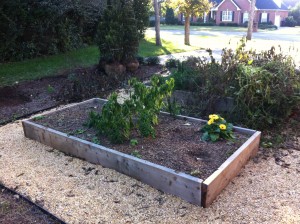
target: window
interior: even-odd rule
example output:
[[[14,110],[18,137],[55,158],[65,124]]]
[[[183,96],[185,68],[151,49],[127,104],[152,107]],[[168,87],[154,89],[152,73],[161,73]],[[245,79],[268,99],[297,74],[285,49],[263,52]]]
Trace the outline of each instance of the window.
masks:
[[[250,21],[249,20],[249,13],[245,12],[244,14],[243,12],[243,23]]]
[[[233,12],[231,11],[223,11],[222,14],[222,21],[232,21],[233,19],[232,20]]]
[[[262,13],[261,16],[261,23],[265,23],[268,22],[268,13]]]

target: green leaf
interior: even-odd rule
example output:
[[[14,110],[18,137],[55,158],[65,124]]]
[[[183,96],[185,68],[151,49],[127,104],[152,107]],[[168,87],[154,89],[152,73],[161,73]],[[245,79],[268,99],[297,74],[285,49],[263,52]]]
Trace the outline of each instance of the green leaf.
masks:
[[[220,136],[218,135],[220,134],[213,134],[213,133],[209,135],[211,140],[214,142],[218,140]]]
[[[202,135],[201,140],[205,141],[208,141],[210,138],[208,132],[206,132]]]

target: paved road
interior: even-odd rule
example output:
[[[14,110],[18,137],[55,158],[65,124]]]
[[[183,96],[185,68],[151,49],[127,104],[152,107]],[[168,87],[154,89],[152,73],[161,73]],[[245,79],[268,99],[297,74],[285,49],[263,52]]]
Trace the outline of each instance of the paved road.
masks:
[[[284,54],[291,55],[294,59],[298,68],[300,65],[300,57],[299,50],[292,52],[289,49],[291,45],[295,45],[298,49],[300,45],[300,34],[299,29],[287,28],[280,28],[279,30],[273,31],[260,31],[256,33],[253,33],[253,40],[259,41],[255,43],[251,43],[255,46],[254,47],[258,45],[256,44],[264,45],[265,42],[262,40],[271,40],[273,45],[277,40],[280,46],[286,45],[284,49],[284,47],[281,49]],[[195,35],[202,36],[207,36],[216,37],[220,38],[220,41],[227,39],[240,39],[245,36],[245,32],[238,32],[216,31],[209,31],[203,30],[205,31],[191,31],[191,36]],[[203,50],[196,50],[198,51],[187,52],[170,55],[161,56],[161,63],[164,63],[167,59],[172,57],[178,59],[182,60],[187,57],[190,56],[202,57],[203,56],[209,58],[208,53]],[[184,35],[184,30],[161,30],[161,38],[165,35]],[[211,47],[213,51],[213,55],[217,60],[221,60],[221,52],[220,43],[219,46],[216,42],[215,48]],[[154,33],[150,35],[154,35],[155,30],[148,29],[147,32]]]
[[[270,40],[286,41],[291,42],[300,42],[300,33],[294,32],[293,32],[292,28],[280,28],[280,29],[273,31],[261,31],[254,33],[253,34],[253,39]],[[201,31],[191,31],[189,35],[205,36],[235,38],[241,38],[247,35],[245,32],[238,32],[234,31],[230,32],[226,31],[208,31],[205,30]],[[181,30],[161,30],[161,37],[165,34],[172,35],[183,35],[185,31]],[[148,30],[148,32],[154,32],[154,30]]]

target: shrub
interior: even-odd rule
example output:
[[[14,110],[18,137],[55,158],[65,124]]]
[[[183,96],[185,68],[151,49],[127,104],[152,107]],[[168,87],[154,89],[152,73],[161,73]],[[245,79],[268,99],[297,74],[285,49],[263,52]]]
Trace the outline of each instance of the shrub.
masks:
[[[237,27],[240,26],[236,23],[227,23],[226,25],[230,27]]]
[[[205,22],[207,23],[201,22],[191,22],[190,25],[193,26],[213,26],[216,24],[213,22]]]
[[[160,62],[160,58],[156,56],[154,56],[146,58],[146,64],[151,65],[158,65]]]
[[[125,62],[134,58],[138,51],[139,37],[139,32],[137,28],[137,23],[135,18],[135,14],[133,10],[133,2],[121,0],[110,0],[102,16],[100,17],[100,21],[98,27],[97,43],[102,57],[112,60],[114,62]]]
[[[138,32],[138,36],[140,40],[141,39],[145,37],[144,36],[146,30],[149,25],[149,13],[150,1],[146,0],[133,0],[133,9],[136,21],[136,28]]]
[[[267,29],[274,30],[272,29],[277,29],[279,28],[275,25],[272,25],[272,22],[267,22],[269,23],[259,23],[258,26],[259,29]]]
[[[130,139],[130,134],[133,129],[137,129],[142,136],[146,137],[150,136],[155,137],[155,130],[154,126],[158,124],[158,115],[161,109],[164,105],[163,101],[166,97],[171,95],[174,85],[174,81],[172,78],[164,83],[160,83],[159,78],[155,75],[151,80],[151,87],[146,87],[143,83],[139,82],[135,79],[130,79],[129,84],[134,91],[130,94],[130,98],[125,100],[123,104],[120,104],[117,100],[117,94],[113,93],[106,104],[103,106],[101,114],[93,112],[90,113],[89,126],[96,128],[99,133],[107,136],[113,143],[120,143]]]
[[[140,65],[146,64],[145,63],[145,58],[141,56],[137,55],[139,56],[136,56],[136,58]]]
[[[297,106],[300,102],[300,74],[296,72],[295,65],[292,58],[281,53],[276,53],[274,48],[264,52],[248,51],[245,50],[245,42],[242,42],[236,51],[229,49],[223,49],[222,58],[221,62],[217,62],[211,57],[211,61],[201,58],[190,58],[179,65],[177,70],[173,72],[171,76],[175,79],[175,89],[189,90],[197,93],[199,113],[198,115],[203,116],[214,112],[227,113],[227,117],[235,123],[240,123],[251,128],[265,129],[276,125],[285,120]],[[221,111],[216,111],[216,106],[220,99],[229,98],[233,99],[233,106],[231,110],[227,112]]]
[[[168,25],[175,25],[177,22],[177,20],[174,15],[174,10],[171,8],[167,8],[166,11],[165,23]]]
[[[150,20],[149,23],[149,27],[155,27],[155,20]]]
[[[294,7],[290,9],[289,14],[289,16],[292,16],[295,21],[296,21],[298,26],[300,26],[300,2],[298,2]]]
[[[181,62],[177,59],[171,58],[167,60],[165,64],[166,67],[169,68],[177,68],[179,63]]]
[[[297,21],[295,20],[294,19],[292,16],[287,17],[282,23],[282,26],[291,27],[295,27],[297,25]]]
[[[77,1],[45,0],[41,1],[23,0],[10,1],[8,0],[2,0],[0,6],[0,36],[1,42],[0,49],[0,61],[5,61],[22,60],[27,58],[31,58],[43,55],[49,55],[68,51],[83,46],[84,43],[92,43],[96,32],[97,22],[102,10],[102,3],[97,3],[97,7],[89,3]]]

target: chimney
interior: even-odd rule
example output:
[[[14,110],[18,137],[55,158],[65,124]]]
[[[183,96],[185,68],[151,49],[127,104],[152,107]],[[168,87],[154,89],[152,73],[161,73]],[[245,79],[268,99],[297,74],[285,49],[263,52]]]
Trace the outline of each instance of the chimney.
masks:
[[[280,9],[282,5],[282,0],[273,0]]]

